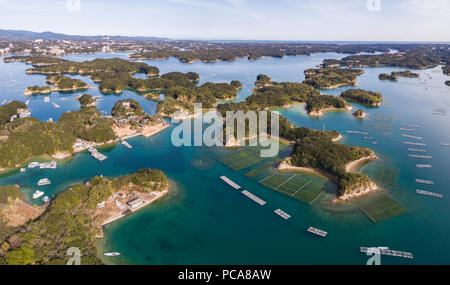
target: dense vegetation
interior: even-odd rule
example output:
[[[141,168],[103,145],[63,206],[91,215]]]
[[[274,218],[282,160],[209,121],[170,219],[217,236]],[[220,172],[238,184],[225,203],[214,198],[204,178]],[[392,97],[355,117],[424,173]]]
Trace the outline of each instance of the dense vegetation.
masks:
[[[2,106],[0,106],[0,127],[5,124],[9,122],[10,122],[11,117],[18,114],[18,110],[23,109],[27,109],[27,108],[26,104],[20,101],[18,101],[14,100],[7,104]]]
[[[167,189],[168,183],[166,176],[161,171],[154,169],[143,169],[135,173],[116,178],[94,177],[86,184],[78,184],[65,191],[58,194],[49,207],[40,218],[27,224],[17,231],[0,241],[4,249],[0,255],[0,263],[15,264],[65,264],[70,257],[66,253],[69,247],[78,247],[81,251],[81,264],[85,265],[102,263],[96,256],[96,236],[98,232],[100,221],[96,220],[93,215],[98,203],[105,200],[117,191],[157,191]]]
[[[346,108],[347,105],[344,100],[335,96],[329,95],[321,95],[319,96],[315,96],[311,98],[308,99],[305,108],[308,113],[320,112],[321,110],[332,109],[342,109]]]
[[[390,66],[421,69],[434,67],[440,64],[441,60],[440,52],[434,51],[420,50],[422,51],[413,51],[393,53],[387,53],[372,55],[354,55],[342,58],[341,60],[331,59],[333,60],[324,60],[323,65],[326,66],[339,64],[337,65],[352,67],[375,66]]]
[[[0,135],[3,139],[0,142],[0,168],[9,167],[13,167],[23,163],[32,156],[45,155],[51,155],[61,151],[71,153],[73,144],[77,138],[97,142],[106,142],[116,138],[112,128],[113,120],[110,118],[102,117],[100,112],[94,107],[85,107],[80,110],[68,112],[63,114],[58,122],[54,123],[46,122],[42,122],[35,118],[21,118],[0,126]]]
[[[382,80],[397,81],[398,81],[398,78],[395,76],[391,74],[382,73],[380,74],[379,75],[379,79]]]
[[[83,90],[88,89],[88,85],[86,83],[79,79],[74,79],[67,76],[61,75],[50,75],[46,77],[46,82],[53,85],[57,88],[61,90]]]
[[[364,118],[366,114],[365,113],[363,110],[360,109],[358,110],[354,112],[353,111],[353,116],[357,117],[358,118]]]
[[[111,113],[113,117],[118,117],[116,118],[131,116],[141,116],[145,115],[145,112],[137,101],[133,99],[127,99],[123,100],[120,100],[116,102],[112,109]]]
[[[17,187],[15,186],[1,186],[0,184],[0,208],[4,205],[14,201],[18,199],[23,200],[23,194],[21,190]]]
[[[340,196],[344,194],[350,189],[357,185],[367,186],[370,181],[367,176],[359,173],[348,173],[345,168],[345,165],[350,162],[373,154],[373,152],[369,149],[353,146],[349,146],[336,143],[325,137],[318,135],[308,135],[297,141],[291,156],[291,163],[295,166],[317,168],[325,171],[336,176],[339,180],[337,196]]]
[[[418,78],[421,76],[417,73],[414,73],[409,70],[404,70],[406,71],[399,71],[390,73],[394,76],[400,77],[413,78]]]
[[[4,62],[17,62],[15,61],[21,62],[25,62],[25,63],[33,65],[34,67],[45,66],[61,63],[66,62],[68,61],[60,58],[43,56],[12,56],[10,57],[4,58]]]
[[[94,104],[96,102],[91,95],[84,93],[86,94],[81,95],[78,99],[80,103],[81,106],[86,106]]]
[[[304,83],[309,84],[316,88],[325,89],[331,89],[336,88],[342,86],[352,86],[356,85],[356,76],[365,72],[361,69],[339,68],[330,67],[332,68],[310,69],[304,70],[305,78]]]
[[[340,97],[341,96],[347,100],[370,106],[378,106],[380,105],[383,98],[382,94],[377,92],[367,91],[360,89],[350,89],[341,93]]]

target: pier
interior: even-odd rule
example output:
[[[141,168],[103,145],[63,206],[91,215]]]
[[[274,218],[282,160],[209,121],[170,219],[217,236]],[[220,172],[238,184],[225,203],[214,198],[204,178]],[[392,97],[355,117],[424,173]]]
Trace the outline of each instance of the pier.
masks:
[[[430,196],[441,198],[443,198],[443,194],[431,192],[418,189],[416,191],[417,195],[418,194]]]
[[[417,183],[424,184],[433,185],[434,183],[433,181],[421,179],[415,179],[416,184]]]
[[[408,252],[399,251],[382,248],[370,247],[372,248],[364,247],[360,247],[360,251],[363,253],[378,253],[382,255],[393,256],[397,257],[401,257],[411,259],[413,259],[413,254]]]
[[[316,228],[314,227],[309,227],[307,230],[308,232],[318,235],[322,237],[326,237],[327,236],[327,232]]]
[[[242,190],[244,191],[240,192],[255,202],[262,206],[266,204],[266,202],[255,195],[251,193],[246,190]]]
[[[122,141],[121,143],[126,147],[130,149],[133,147],[126,141]]]
[[[222,179],[224,181],[230,186],[237,190],[238,190],[242,187],[240,186],[239,185],[235,183],[231,180],[225,176],[221,176],[220,179]]]
[[[280,209],[278,209],[274,211],[276,214],[287,220],[288,219],[292,217]]]

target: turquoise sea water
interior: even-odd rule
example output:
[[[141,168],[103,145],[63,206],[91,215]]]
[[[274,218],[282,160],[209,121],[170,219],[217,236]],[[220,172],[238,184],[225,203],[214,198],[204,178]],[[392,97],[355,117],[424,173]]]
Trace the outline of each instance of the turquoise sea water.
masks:
[[[357,120],[348,112],[330,112],[320,119],[308,118],[302,105],[295,105],[287,110],[277,110],[294,124],[319,129],[336,129],[344,135],[343,143],[372,147],[381,159],[363,166],[362,171],[368,173],[380,165],[400,171],[396,185],[388,188],[390,195],[409,210],[406,214],[375,224],[360,211],[353,209],[326,209],[322,205],[332,198],[332,194],[322,195],[311,207],[262,186],[242,175],[246,171],[234,172],[214,159],[226,150],[219,148],[193,147],[175,148],[170,142],[171,127],[150,138],[135,138],[128,141],[134,148],[128,149],[121,145],[106,147],[101,150],[110,158],[98,163],[86,153],[81,153],[53,170],[28,170],[24,173],[14,171],[0,176],[0,185],[19,184],[30,201],[39,178],[48,177],[53,183],[44,187],[46,194],[55,194],[76,183],[82,182],[96,175],[119,176],[145,167],[158,168],[165,172],[175,186],[168,196],[139,211],[105,227],[105,238],[100,241],[101,250],[122,252],[120,257],[104,258],[106,263],[151,264],[364,264],[368,258],[359,252],[359,246],[387,246],[392,249],[413,252],[414,260],[382,256],[382,264],[448,264],[450,249],[448,242],[450,228],[445,220],[449,215],[448,190],[450,179],[447,173],[450,159],[450,148],[442,148],[439,143],[450,142],[450,127],[448,116],[432,115],[432,109],[450,106],[450,88],[444,85],[445,77],[438,68],[420,71],[421,79],[400,79],[397,83],[378,81],[378,73],[400,69],[390,68],[365,68],[366,73],[358,77],[358,88],[381,92],[385,98],[380,108],[367,108],[352,103],[353,111],[361,108],[369,115],[363,120]],[[182,64],[174,59],[145,62],[159,67],[162,73],[173,71],[194,71],[200,74],[201,83],[240,80],[244,85],[238,96],[238,102],[250,94],[257,74],[262,73],[269,75],[275,81],[303,81],[303,69],[314,67],[325,58],[338,58],[346,55],[329,53],[279,59],[265,58],[252,62],[242,59],[232,62]],[[0,62],[0,101],[7,99],[28,100],[23,95],[25,86],[45,84],[45,76],[24,74],[27,65],[20,63],[7,64]],[[32,114],[42,120],[57,119],[64,112],[80,108],[74,94],[51,93],[50,100],[62,106],[56,110],[51,104],[43,102],[43,96],[29,97]],[[408,158],[407,146],[402,144],[403,140],[412,140],[401,137],[399,129],[404,122],[421,125],[413,135],[422,136],[428,152],[434,158],[428,162]],[[156,104],[126,90],[122,95],[103,96],[98,109],[109,113],[115,101],[125,98],[136,98],[148,113],[155,112]],[[224,174],[268,203],[261,207],[218,179]],[[70,60],[86,60],[98,57],[127,57],[126,54],[67,55]],[[346,135],[345,130],[365,131],[379,143],[374,146],[357,135]],[[306,232],[308,225],[329,231],[324,240]],[[416,188],[445,194],[443,200],[415,194]],[[279,207],[293,217],[286,221],[272,212]],[[435,184],[427,187],[415,184],[414,178],[433,180]],[[338,95],[347,87],[333,90],[323,90],[324,94]],[[417,169],[415,163],[431,163],[432,169]],[[87,78],[79,76],[92,86],[97,86]],[[93,95],[99,94],[95,88],[87,92]]]

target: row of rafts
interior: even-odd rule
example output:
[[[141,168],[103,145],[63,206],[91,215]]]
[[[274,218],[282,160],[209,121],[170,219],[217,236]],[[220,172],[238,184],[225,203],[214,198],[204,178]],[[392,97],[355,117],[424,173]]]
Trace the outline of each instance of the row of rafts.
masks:
[[[413,259],[413,253],[391,250],[387,247],[379,248],[373,248],[361,247],[360,251],[364,253],[369,254],[373,252],[378,253],[382,255],[386,255],[406,258]],[[244,191],[240,192],[255,202],[262,206],[266,204],[266,202],[260,198],[246,190],[242,190]],[[326,237],[328,234],[328,232],[322,230],[311,226],[306,229],[307,233],[308,232],[316,235],[322,237]],[[221,179],[234,189],[239,190],[241,189],[241,186],[237,184],[227,177],[222,175],[220,178]],[[286,220],[292,217],[281,209],[277,209],[273,212]],[[378,251],[375,249],[379,249]]]

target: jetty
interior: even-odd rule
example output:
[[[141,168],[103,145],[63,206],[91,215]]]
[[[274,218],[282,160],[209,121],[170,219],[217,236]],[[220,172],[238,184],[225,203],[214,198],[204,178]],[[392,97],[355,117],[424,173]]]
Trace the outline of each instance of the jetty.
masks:
[[[276,214],[287,220],[287,219],[291,218],[291,216],[280,209],[278,209],[274,211]]]
[[[413,152],[420,152],[424,153],[428,151],[425,149],[410,148],[409,148],[406,150]]]
[[[328,233],[325,231],[318,229],[314,227],[309,227],[307,230],[308,232],[318,235],[322,237],[326,237]]]
[[[441,198],[443,198],[443,194],[431,192],[418,189],[416,191],[417,195],[418,194],[430,196]]]
[[[122,141],[121,143],[126,147],[130,149],[133,147],[126,141]]]
[[[432,168],[432,165],[430,164],[416,164],[416,167],[419,168]]]
[[[363,253],[378,253],[382,255],[393,256],[397,257],[401,257],[411,259],[413,259],[413,254],[408,252],[399,251],[393,250],[391,250],[387,248],[382,248],[370,247],[372,248],[364,247],[360,247],[360,251]]]
[[[221,176],[220,179],[222,179],[224,181],[230,186],[237,190],[238,190],[242,187],[240,186],[239,185],[235,183],[231,180],[225,176]]]
[[[411,142],[407,141],[403,141],[403,144],[408,145],[422,146],[426,146],[426,144],[424,143]]]
[[[266,204],[266,202],[255,195],[251,193],[246,190],[242,190],[244,191],[240,192],[255,202],[262,206]]]
[[[357,134],[364,135],[368,135],[368,132],[354,131],[347,130],[346,133],[351,134]]]
[[[433,181],[421,179],[415,179],[416,184],[417,183],[424,184],[433,185],[434,183]]]
[[[423,137],[415,136],[407,134],[401,134],[401,136],[414,139],[421,140],[423,139]]]
[[[428,159],[432,159],[432,156],[426,155],[420,155],[412,154],[408,154],[408,157],[415,158]]]

